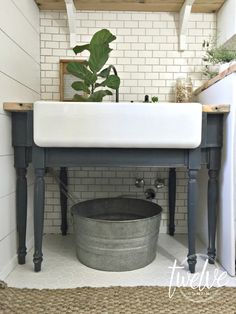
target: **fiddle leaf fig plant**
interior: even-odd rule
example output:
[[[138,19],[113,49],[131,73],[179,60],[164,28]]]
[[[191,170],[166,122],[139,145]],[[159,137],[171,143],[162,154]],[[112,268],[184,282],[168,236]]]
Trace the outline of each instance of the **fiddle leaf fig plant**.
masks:
[[[69,62],[67,66],[68,72],[80,79],[72,83],[72,88],[81,93],[83,91],[84,95],[75,94],[73,100],[77,101],[88,102],[101,102],[106,95],[112,95],[112,93],[109,89],[117,90],[120,85],[120,78],[116,75],[110,74],[112,67],[113,66],[109,66],[103,69],[109,57],[109,53],[113,50],[108,45],[117,38],[107,29],[102,29],[94,34],[89,44],[74,47],[73,50],[76,54],[80,53],[86,50],[90,53],[88,61],[80,62],[82,63],[74,62]],[[102,89],[104,88],[110,88],[108,89]]]

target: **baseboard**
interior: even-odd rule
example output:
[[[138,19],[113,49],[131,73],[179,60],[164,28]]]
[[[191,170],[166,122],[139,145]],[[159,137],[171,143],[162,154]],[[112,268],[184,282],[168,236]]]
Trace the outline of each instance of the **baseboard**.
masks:
[[[2,280],[4,281],[7,277],[14,269],[18,264],[18,260],[17,255],[16,253],[12,258],[0,273],[0,280]],[[34,238],[32,237],[31,239],[27,241],[26,245],[27,249],[27,252],[29,252],[33,246]]]
[[[6,278],[15,267],[16,267],[17,263],[17,253],[8,263],[0,273],[0,280],[3,280],[3,282]]]

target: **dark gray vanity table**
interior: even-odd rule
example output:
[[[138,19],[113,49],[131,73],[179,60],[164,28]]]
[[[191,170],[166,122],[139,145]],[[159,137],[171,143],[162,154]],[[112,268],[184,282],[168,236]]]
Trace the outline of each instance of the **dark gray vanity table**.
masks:
[[[197,174],[202,165],[207,164],[209,177],[208,184],[208,211],[209,244],[208,249],[209,262],[213,264],[216,255],[215,242],[217,209],[218,187],[218,177],[221,161],[221,153],[223,130],[223,114],[229,112],[229,106],[221,105],[216,106],[212,105],[207,106],[203,106],[202,121],[202,141],[200,146],[196,149],[150,149],[92,148],[46,148],[36,146],[33,141],[33,119],[32,104],[26,104],[8,103],[4,105],[4,109],[11,112],[12,118],[12,144],[14,148],[14,165],[16,169],[17,177],[17,189],[16,194],[18,242],[18,260],[19,264],[25,264],[26,248],[25,243],[27,208],[27,188],[26,173],[29,163],[33,163],[35,174],[34,199],[34,227],[35,249],[33,262],[35,271],[41,271],[42,255],[42,245],[44,210],[45,185],[44,181],[45,169],[51,167],[100,166],[130,166],[167,167],[171,168],[169,187],[174,191],[175,179],[175,168],[180,167],[186,167],[188,171],[188,262],[190,271],[194,273],[196,264],[195,247],[197,204]],[[171,223],[173,224],[174,214],[173,210],[174,206],[174,198],[172,197],[170,205],[172,209]]]

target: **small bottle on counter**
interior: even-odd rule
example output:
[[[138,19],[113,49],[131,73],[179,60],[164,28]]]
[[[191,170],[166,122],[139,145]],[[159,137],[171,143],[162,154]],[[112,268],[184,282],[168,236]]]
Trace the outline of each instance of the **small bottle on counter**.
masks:
[[[149,95],[145,95],[144,100],[145,103],[149,103]]]
[[[193,89],[193,85],[190,77],[186,77],[188,78],[179,78],[176,80],[175,93],[175,101],[178,103],[186,102],[190,102],[192,101]]]

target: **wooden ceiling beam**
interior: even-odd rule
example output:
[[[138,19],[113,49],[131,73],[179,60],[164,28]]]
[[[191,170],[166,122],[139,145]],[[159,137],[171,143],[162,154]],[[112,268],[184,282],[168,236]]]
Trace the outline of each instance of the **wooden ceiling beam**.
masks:
[[[77,10],[87,10],[110,11],[128,11],[151,12],[180,12],[181,9],[184,3],[184,0],[127,0],[74,0],[75,6]],[[192,7],[192,13],[210,13],[218,11],[225,1],[226,0],[195,0],[195,1]],[[64,0],[35,0],[41,10],[66,10],[66,6]]]
[[[129,11],[150,12],[178,12],[181,6],[179,2],[174,3],[170,2],[170,3],[166,2],[162,3],[141,3],[135,2],[137,3],[126,2],[120,1],[119,3],[117,2],[106,2],[108,3],[101,2],[93,3],[87,2],[89,3],[82,2],[78,0],[75,0],[75,5],[78,10],[88,10],[109,11]]]
[[[64,0],[35,0],[35,1],[38,6],[40,10],[66,10],[66,6]]]
[[[204,4],[197,4],[193,5],[192,9],[192,13],[214,13],[218,11],[221,7],[223,5],[223,1],[222,4],[216,3],[210,5],[206,3]]]

